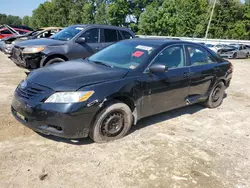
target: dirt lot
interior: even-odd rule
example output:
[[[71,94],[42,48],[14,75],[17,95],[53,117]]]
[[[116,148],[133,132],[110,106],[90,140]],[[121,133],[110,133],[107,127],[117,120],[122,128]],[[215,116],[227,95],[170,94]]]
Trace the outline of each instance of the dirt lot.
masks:
[[[77,142],[53,137],[45,138],[24,127],[13,118],[10,112],[10,105],[14,90],[17,84],[25,77],[24,70],[17,67],[4,55],[0,52],[0,118],[0,188],[54,187],[67,187],[71,188],[76,187],[86,188],[91,187],[110,188],[149,187],[166,187],[175,188],[179,187],[226,188],[250,188],[250,84],[250,60],[233,60],[235,70],[231,86],[227,91],[227,95],[222,106],[216,109],[210,110],[198,105],[187,107],[141,120],[125,138],[105,144],[92,143],[89,139],[83,139]]]

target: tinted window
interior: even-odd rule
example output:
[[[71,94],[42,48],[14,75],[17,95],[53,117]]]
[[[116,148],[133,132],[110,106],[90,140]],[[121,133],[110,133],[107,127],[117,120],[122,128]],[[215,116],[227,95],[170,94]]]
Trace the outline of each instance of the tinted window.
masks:
[[[80,37],[85,37],[87,43],[98,43],[99,41],[99,29],[95,28],[93,29],[87,30],[87,31],[83,33]]]
[[[5,30],[0,31],[1,34],[13,34],[8,30],[7,29]]]
[[[184,51],[182,47],[183,46],[172,46],[174,47],[169,47],[162,51],[156,58],[153,63],[162,64],[166,65],[169,69],[170,68],[184,67],[185,65]]]
[[[117,31],[112,29],[104,29],[104,32],[105,42],[114,42],[118,41],[117,36]]]
[[[124,37],[124,39],[132,39],[133,37],[130,33],[125,31],[121,31]]]
[[[216,62],[213,56],[203,49],[202,49],[198,47],[193,46],[189,46],[187,47],[188,51],[188,54],[190,58],[190,62],[191,66],[204,65],[202,64],[214,63]]]

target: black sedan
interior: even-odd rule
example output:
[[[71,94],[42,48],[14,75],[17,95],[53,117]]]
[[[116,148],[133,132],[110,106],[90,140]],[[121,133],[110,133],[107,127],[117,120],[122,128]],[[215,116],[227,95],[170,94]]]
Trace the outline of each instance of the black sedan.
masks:
[[[56,64],[33,71],[16,89],[11,107],[14,117],[23,124],[37,132],[68,138],[80,138],[90,136],[95,142],[103,142],[120,138],[126,135],[129,131],[131,126],[136,124],[139,119],[158,113],[201,102],[210,108],[215,108],[221,105],[224,97],[225,89],[229,86],[233,70],[232,64],[221,58],[204,46],[188,42],[153,39],[133,39],[119,42],[110,46],[86,59],[82,59]]]

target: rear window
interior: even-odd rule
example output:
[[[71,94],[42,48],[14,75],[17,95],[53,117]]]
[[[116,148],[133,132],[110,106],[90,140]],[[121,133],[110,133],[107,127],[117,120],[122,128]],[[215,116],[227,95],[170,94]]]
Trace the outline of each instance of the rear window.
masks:
[[[125,31],[121,31],[124,37],[124,39],[132,39],[133,37],[130,33]]]

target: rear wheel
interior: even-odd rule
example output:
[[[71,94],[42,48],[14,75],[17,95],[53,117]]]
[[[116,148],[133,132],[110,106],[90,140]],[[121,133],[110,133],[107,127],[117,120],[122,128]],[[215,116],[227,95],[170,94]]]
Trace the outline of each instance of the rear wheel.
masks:
[[[205,101],[205,106],[207,106],[209,108],[215,108],[221,105],[222,104],[225,93],[225,86],[223,82],[219,82],[219,83],[215,85],[210,94],[206,102]]]
[[[121,138],[126,135],[129,131],[132,124],[132,113],[129,107],[125,104],[117,101],[117,102],[112,103],[106,107],[98,114],[89,134],[90,138],[96,142],[105,142]]]
[[[49,65],[61,62],[64,62],[65,60],[61,58],[54,58],[50,60],[45,64],[45,66],[49,66]]]

